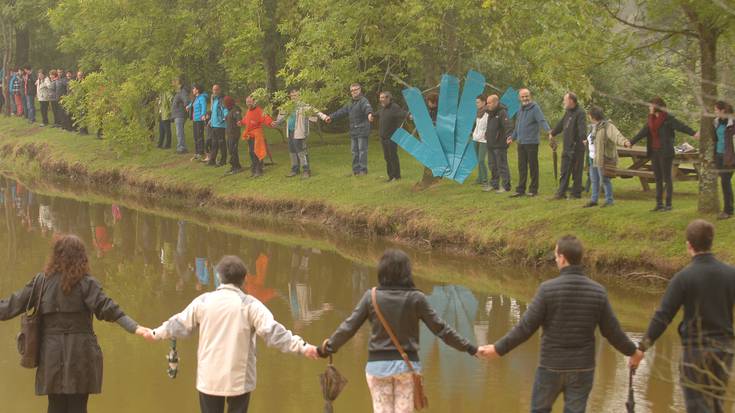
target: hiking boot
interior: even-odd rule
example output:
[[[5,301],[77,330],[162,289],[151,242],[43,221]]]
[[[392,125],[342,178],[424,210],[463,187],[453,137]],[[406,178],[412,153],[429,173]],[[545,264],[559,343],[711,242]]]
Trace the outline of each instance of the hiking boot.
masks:
[[[584,205],[583,204],[583,208],[588,208],[593,207],[598,205],[598,203],[596,202],[590,201]]]
[[[724,220],[728,219],[732,217],[732,214],[726,212],[722,212],[717,216],[717,220]]]

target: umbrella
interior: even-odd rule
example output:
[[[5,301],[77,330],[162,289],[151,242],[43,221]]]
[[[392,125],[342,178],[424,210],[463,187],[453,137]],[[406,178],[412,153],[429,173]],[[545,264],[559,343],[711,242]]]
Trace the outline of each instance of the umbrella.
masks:
[[[332,404],[333,402],[343,390],[347,383],[347,379],[334,367],[333,362],[332,355],[330,355],[328,365],[324,373],[319,376],[323,396],[325,400],[324,413],[333,413],[334,410]]]
[[[552,156],[553,162],[554,174],[555,180],[558,180],[558,162],[557,145],[554,141],[551,146],[553,151]]]
[[[629,386],[628,399],[625,404],[627,413],[635,413],[635,403],[633,383],[633,377],[635,373],[635,369],[631,367],[629,375]]]

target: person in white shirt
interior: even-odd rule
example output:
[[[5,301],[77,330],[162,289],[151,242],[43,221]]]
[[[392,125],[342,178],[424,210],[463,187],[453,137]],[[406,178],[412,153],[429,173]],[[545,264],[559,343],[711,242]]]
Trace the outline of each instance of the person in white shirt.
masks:
[[[188,337],[195,330],[199,331],[197,380],[196,386],[199,393],[201,413],[223,413],[226,401],[229,413],[247,413],[250,395],[256,386],[256,335],[264,339],[268,346],[276,348],[285,353],[297,353],[311,359],[318,359],[317,347],[309,344],[276,321],[267,307],[255,298],[244,293],[241,288],[248,270],[241,259],[235,256],[224,256],[216,267],[222,284],[215,291],[206,293],[196,298],[181,313],[177,314],[145,336],[149,341]]]
[[[486,132],[488,117],[486,109],[486,95],[481,95],[476,98],[477,112],[475,127],[473,131],[472,138],[474,142],[478,161],[478,175],[476,183],[488,187],[488,173],[486,161],[487,153]]]

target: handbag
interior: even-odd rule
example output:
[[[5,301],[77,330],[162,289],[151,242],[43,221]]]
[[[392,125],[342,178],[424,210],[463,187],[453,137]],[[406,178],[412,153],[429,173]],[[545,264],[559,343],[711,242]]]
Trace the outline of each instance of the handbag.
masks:
[[[46,279],[44,273],[39,273],[35,278],[33,283],[31,293],[26,308],[25,312],[21,317],[21,329],[17,337],[17,347],[18,351],[21,356],[20,365],[26,368],[34,368],[38,367],[40,349],[41,333],[41,321],[40,306]],[[35,290],[39,278],[41,278],[40,287],[35,305],[32,305]]]
[[[399,352],[402,358],[408,367],[411,373],[413,382],[413,389],[414,409],[417,410],[428,408],[428,400],[424,390],[423,376],[415,370],[413,365],[407,355],[397,338],[382,314],[377,303],[376,294],[376,289],[374,286],[371,291],[371,296],[373,307],[380,322],[390,337],[392,342]]]

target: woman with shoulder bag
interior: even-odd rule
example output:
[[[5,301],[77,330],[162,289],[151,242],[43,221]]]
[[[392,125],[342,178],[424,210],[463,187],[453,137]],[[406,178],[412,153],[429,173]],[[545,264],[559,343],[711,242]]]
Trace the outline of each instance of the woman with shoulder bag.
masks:
[[[89,265],[83,241],[73,235],[65,235],[54,243],[53,250],[43,273],[39,274],[22,289],[0,302],[0,320],[7,320],[26,312],[30,304],[39,307],[34,310],[42,319],[40,326],[40,350],[38,354],[35,387],[36,395],[48,395],[48,413],[87,413],[88,395],[101,393],[102,375],[102,353],[94,333],[92,315],[101,320],[117,323],[128,332],[143,336],[148,330],[127,316],[113,300],[105,295],[99,282],[89,275]]]
[[[600,186],[604,187],[606,201],[601,207],[608,207],[614,204],[611,178],[614,177],[614,171],[618,162],[618,146],[630,147],[630,143],[610,121],[606,119],[601,108],[595,106],[589,111],[589,116],[593,129],[588,138],[588,142],[590,162],[591,200],[582,207],[586,208],[598,205]]]
[[[408,256],[400,250],[387,250],[381,258],[378,268],[378,287],[366,292],[352,313],[324,343],[319,350],[320,356],[326,357],[334,353],[354,335],[367,319],[371,324],[371,333],[368,345],[369,358],[366,367],[366,376],[375,413],[404,413],[427,407],[420,373],[421,367],[418,356],[419,344],[419,321],[423,321],[429,330],[451,347],[474,356],[478,348],[461,336],[436,314],[423,293],[415,287],[412,277],[411,265]]]

